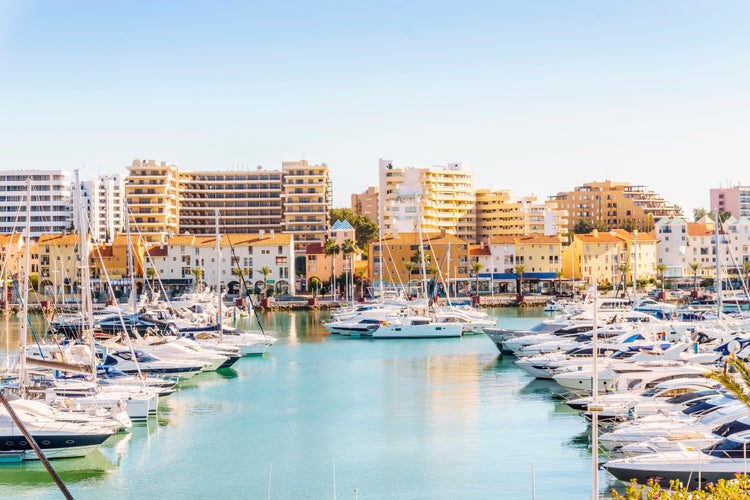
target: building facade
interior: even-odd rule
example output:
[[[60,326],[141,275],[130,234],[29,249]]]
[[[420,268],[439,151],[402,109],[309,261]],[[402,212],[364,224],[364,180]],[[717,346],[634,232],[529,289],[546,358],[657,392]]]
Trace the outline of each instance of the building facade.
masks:
[[[730,212],[735,218],[746,217],[750,217],[750,186],[734,186],[736,187],[710,189],[710,207],[712,211],[715,210]]]
[[[31,192],[30,237],[36,239],[42,234],[59,232],[70,229],[72,218],[72,207],[71,182],[69,172],[62,170],[10,170],[0,172],[0,233],[24,232],[27,219],[26,209],[27,199],[27,181],[30,180]]]
[[[329,214],[332,202],[332,183],[330,170],[326,164],[311,165],[305,160],[298,161],[282,162],[282,172],[284,181],[282,194],[283,210],[282,231],[293,235],[296,255],[304,256],[308,244],[324,240],[328,231],[329,221]]]
[[[594,181],[575,187],[573,191],[559,193],[549,198],[556,201],[559,209],[568,212],[568,231],[572,231],[578,221],[584,221],[595,227],[600,222],[612,229],[622,228],[631,230],[636,229],[642,232],[652,231],[656,220],[677,215],[675,206],[669,204],[658,195],[644,186],[632,185],[625,182],[615,182],[607,180],[602,182]]]
[[[131,232],[141,234],[148,242],[159,242],[164,240],[168,235],[179,234],[179,209],[180,197],[178,168],[174,165],[152,160],[134,160],[128,168],[128,174],[125,187],[126,209],[126,221],[130,224]]]
[[[119,173],[111,175],[99,176],[95,179],[81,182],[82,200],[84,204],[84,212],[88,217],[88,227],[83,227],[79,222],[74,225],[80,232],[89,233],[94,241],[111,241],[117,233],[125,232],[125,177]]]
[[[198,234],[214,234],[216,230],[216,210],[219,210],[219,229],[222,234],[247,234],[261,231],[280,231],[282,224],[282,172],[277,170],[268,171],[259,166],[256,170],[233,171],[217,171],[179,172],[180,183],[179,224],[181,233]]]
[[[516,236],[529,235],[564,236],[568,230],[567,212],[557,209],[557,203],[553,201],[539,202],[534,196],[526,197],[512,197],[509,190],[477,189],[476,194],[476,232],[478,241],[486,241],[493,236]]]
[[[475,191],[475,174],[469,171],[467,166],[460,163],[453,163],[442,166],[438,165],[430,168],[396,167],[391,160],[379,159],[379,202],[380,224],[382,231],[417,232],[439,232],[444,230],[464,240],[474,242],[476,238]]]
[[[351,195],[351,207],[353,212],[358,215],[364,215],[369,216],[371,220],[377,224],[379,224],[380,219],[379,206],[379,188],[375,186],[372,186],[367,188],[365,192]]]

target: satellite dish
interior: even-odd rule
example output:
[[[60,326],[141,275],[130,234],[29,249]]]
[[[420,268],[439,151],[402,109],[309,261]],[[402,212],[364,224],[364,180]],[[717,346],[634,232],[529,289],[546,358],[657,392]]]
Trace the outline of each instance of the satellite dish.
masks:
[[[741,344],[736,340],[732,340],[732,341],[728,343],[727,348],[728,352],[733,354],[738,352],[741,348]]]

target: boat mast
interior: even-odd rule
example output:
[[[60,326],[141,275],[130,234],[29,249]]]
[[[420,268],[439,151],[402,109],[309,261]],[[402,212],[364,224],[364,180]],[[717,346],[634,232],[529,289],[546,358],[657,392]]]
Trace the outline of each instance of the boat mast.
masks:
[[[217,263],[217,300],[218,304],[217,305],[216,322],[218,331],[221,339],[222,331],[222,305],[221,282],[221,255],[220,246],[219,223],[219,211],[216,207],[215,212],[216,255]]]
[[[722,300],[722,283],[721,258],[719,240],[719,217],[718,210],[714,208],[715,236],[715,244],[716,266],[716,294],[717,317],[721,317],[723,307]]]
[[[31,177],[29,176],[27,180],[26,215],[24,235],[25,244],[21,279],[19,280],[21,296],[21,313],[19,325],[19,362],[18,385],[19,395],[25,398],[26,388],[26,358],[28,327],[28,301],[30,266],[30,248],[31,244],[30,240],[31,198]]]
[[[417,214],[417,230],[419,238],[420,260],[420,264],[422,276],[422,291],[423,297],[426,301],[427,297],[426,272],[425,255],[423,243],[423,238],[421,224],[421,214],[420,212],[421,208],[418,196],[415,196],[416,203],[417,207],[416,216]]]
[[[130,277],[131,287],[129,298],[129,306],[133,314],[136,313],[136,285],[134,272],[131,237],[129,218],[129,209],[126,204],[126,215],[127,213],[126,222],[127,246],[126,245],[127,254],[128,273]]]
[[[81,340],[89,342],[89,350],[92,373],[92,378],[95,382],[97,377],[95,343],[93,331],[93,310],[88,255],[89,257],[89,248],[87,220],[82,208],[81,192],[79,178],[79,171],[75,170],[75,185],[74,212],[78,214],[78,233],[81,239],[80,243],[81,249],[79,256],[80,260],[81,286],[81,308],[83,315],[83,332],[87,338]]]

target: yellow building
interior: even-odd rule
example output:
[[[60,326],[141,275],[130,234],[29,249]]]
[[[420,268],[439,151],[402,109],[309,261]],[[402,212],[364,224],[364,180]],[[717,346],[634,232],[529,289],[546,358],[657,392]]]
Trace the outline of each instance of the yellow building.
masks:
[[[626,262],[631,275],[627,278],[632,281],[634,275],[638,281],[656,279],[658,278],[657,263],[658,265],[657,250],[658,240],[654,234],[640,232],[636,230],[631,233],[622,229],[612,230],[611,234],[622,240],[624,247],[621,262]]]
[[[42,234],[37,241],[39,284],[39,292],[58,297],[62,294],[75,292],[80,289],[81,281],[81,257],[78,253],[82,242],[80,233],[69,233],[64,232],[55,234]]]
[[[140,233],[150,242],[161,242],[170,234],[177,234],[179,230],[179,175],[178,168],[174,165],[169,165],[165,162],[158,163],[153,160],[134,160],[131,165],[127,168],[129,173],[125,182],[125,197],[129,213],[128,219],[131,229],[131,233]]]
[[[420,255],[420,240],[419,233],[391,233],[370,244],[368,256],[368,274],[373,282],[381,280],[386,284],[397,285],[406,285],[411,282],[419,282],[424,278],[428,279],[436,277],[443,282],[451,280],[468,278],[470,270],[469,243],[444,231],[436,233],[423,233],[421,242],[425,259],[426,278],[423,274]]]
[[[605,224],[609,229],[626,228],[630,225],[643,232],[648,232],[654,229],[654,222],[663,217],[671,217],[677,214],[675,206],[668,203],[658,195],[644,186],[634,185],[624,182],[615,182],[607,180],[603,182],[594,181],[575,187],[573,191],[559,193],[549,198],[556,201],[560,210],[565,210],[568,215],[568,230],[572,232],[576,224],[582,220],[594,226],[601,222]]]
[[[595,277],[599,284],[614,284],[619,282],[619,267],[623,261],[626,245],[622,239],[608,232],[600,232],[595,230],[588,234],[575,234],[572,243],[562,252],[562,269],[563,277],[576,280],[581,280],[592,284]]]
[[[512,197],[509,190],[501,190],[479,189],[476,193],[476,231],[478,241],[484,241],[493,236],[538,235],[545,235],[550,236],[567,234],[567,212],[557,209],[557,203],[552,201],[538,202],[535,196],[525,197]]]

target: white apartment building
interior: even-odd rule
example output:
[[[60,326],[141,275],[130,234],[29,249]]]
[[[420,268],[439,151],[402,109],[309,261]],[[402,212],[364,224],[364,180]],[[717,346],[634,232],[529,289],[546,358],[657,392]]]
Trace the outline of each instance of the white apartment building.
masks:
[[[659,219],[656,224],[657,248],[658,262],[667,265],[665,276],[669,278],[688,278],[694,275],[691,264],[700,264],[700,269],[698,275],[714,277],[716,273],[716,258],[717,252],[715,223],[707,217],[693,224],[680,217]],[[723,223],[723,229],[719,233],[718,253],[721,257],[719,263],[724,274],[738,270],[744,275],[744,263],[750,260],[750,219],[743,217],[737,218],[731,217]]]
[[[26,223],[27,180],[31,179],[31,201],[30,232],[31,238],[38,238],[42,233],[60,232],[69,228],[71,223],[72,211],[71,182],[69,172],[62,170],[11,170],[9,171],[0,171],[0,233],[24,232]]]
[[[413,232],[420,229],[424,232],[438,232],[444,230],[465,240],[476,241],[475,198],[475,176],[463,163],[452,163],[445,165],[437,165],[430,168],[396,167],[391,160],[379,159],[379,202],[380,224],[383,231]]]
[[[82,202],[84,203],[89,222],[89,228],[85,231],[90,233],[94,241],[112,241],[116,234],[125,231],[125,177],[121,174],[99,176],[93,180],[81,182],[82,194]]]
[[[247,285],[254,289],[264,289],[264,276],[261,271],[265,266],[270,271],[266,279],[268,287],[279,293],[286,293],[293,288],[294,243],[292,235],[261,231],[256,234],[239,234],[223,235],[220,240],[220,258],[216,251],[216,237],[205,235],[177,235],[149,248],[145,264],[145,269],[154,268],[160,279],[169,284],[182,284],[195,281],[194,269],[199,268],[202,272],[201,280],[210,286],[215,286],[220,280],[223,288],[234,294],[240,292],[240,268]]]

